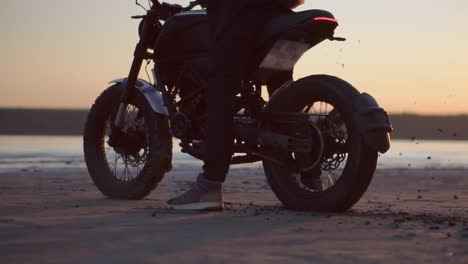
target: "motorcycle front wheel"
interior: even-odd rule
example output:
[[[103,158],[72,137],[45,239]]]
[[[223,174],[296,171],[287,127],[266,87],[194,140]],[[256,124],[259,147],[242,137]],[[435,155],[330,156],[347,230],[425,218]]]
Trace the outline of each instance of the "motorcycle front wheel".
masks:
[[[353,106],[354,98],[359,95],[358,91],[348,83],[335,77],[324,75],[316,75],[303,78],[276,92],[268,103],[266,110],[276,112],[300,112],[309,114],[310,127],[314,131],[311,135],[315,147],[311,153],[295,153],[271,150],[269,156],[275,156],[272,160],[263,159],[264,170],[272,190],[280,201],[289,209],[305,211],[316,211],[339,212],[345,211],[358,202],[369,186],[377,164],[377,152],[364,144],[353,117],[354,111]],[[276,132],[294,134],[290,125],[273,124],[266,125],[266,127]],[[296,164],[304,163],[309,166],[304,171],[279,164],[271,160],[289,161],[289,164],[296,162]]]
[[[134,95],[126,109],[124,124],[121,130],[122,135],[119,139],[119,144],[110,145],[110,137],[113,128],[113,124],[120,102],[120,98],[124,88],[124,84],[117,84],[108,88],[97,98],[88,115],[84,131],[84,151],[85,161],[90,175],[97,188],[106,196],[110,198],[127,199],[142,199],[158,186],[164,175],[171,168],[172,150],[172,141],[167,118],[160,114],[154,112],[144,97],[138,92]]]

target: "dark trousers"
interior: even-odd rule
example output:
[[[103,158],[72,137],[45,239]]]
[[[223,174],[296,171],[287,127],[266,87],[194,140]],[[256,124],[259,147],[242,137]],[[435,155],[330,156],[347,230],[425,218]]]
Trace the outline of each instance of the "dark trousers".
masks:
[[[214,65],[213,71],[209,83],[207,93],[208,128],[207,135],[207,144],[204,171],[205,177],[210,180],[220,182],[224,182],[228,171],[233,152],[232,148],[233,144],[233,128],[234,102],[235,95],[241,84],[241,81],[246,74],[246,70],[257,44],[257,37],[264,27],[267,21],[276,14],[270,6],[265,8],[251,8],[241,11],[234,22],[229,24],[226,28],[220,31],[213,40],[212,53]],[[221,17],[208,11],[210,20],[211,28],[215,30],[221,21],[216,21]]]

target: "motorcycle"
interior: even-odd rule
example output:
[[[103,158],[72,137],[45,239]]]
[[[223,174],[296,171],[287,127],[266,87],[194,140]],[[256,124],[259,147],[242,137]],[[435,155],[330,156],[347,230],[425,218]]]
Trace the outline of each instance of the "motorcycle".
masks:
[[[259,36],[255,54],[252,58],[248,71],[236,96],[234,151],[231,164],[262,162],[266,177],[273,192],[286,208],[297,210],[339,212],[349,209],[362,197],[370,183],[376,168],[378,152],[385,153],[390,147],[390,135],[392,127],[387,114],[371,95],[360,92],[350,84],[336,77],[325,75],[311,75],[298,80],[292,80],[293,67],[305,52],[325,40],[342,41],[346,40],[333,35],[339,23],[331,13],[323,10],[311,10],[296,12],[289,10],[272,18]],[[207,114],[204,92],[210,72],[210,32],[205,9],[191,10],[203,4],[199,0],[192,2],[186,7],[150,0],[150,6],[145,15],[132,17],[141,20],[139,28],[139,41],[135,49],[133,62],[127,78],[118,79],[97,98],[88,115],[84,132],[84,153],[88,171],[97,188],[107,197],[125,199],[142,199],[155,189],[166,173],[172,169],[172,137],[179,138],[181,151],[203,161],[205,151]],[[153,82],[137,79],[144,61],[154,63],[152,74]],[[268,88],[269,100],[262,98],[262,87]]]

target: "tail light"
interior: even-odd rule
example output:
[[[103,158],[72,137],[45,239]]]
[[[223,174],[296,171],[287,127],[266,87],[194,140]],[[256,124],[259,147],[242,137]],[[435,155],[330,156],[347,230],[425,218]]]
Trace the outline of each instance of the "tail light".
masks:
[[[314,17],[313,20],[316,21],[324,21],[333,22],[337,24],[339,24],[338,20],[333,18],[327,17]]]

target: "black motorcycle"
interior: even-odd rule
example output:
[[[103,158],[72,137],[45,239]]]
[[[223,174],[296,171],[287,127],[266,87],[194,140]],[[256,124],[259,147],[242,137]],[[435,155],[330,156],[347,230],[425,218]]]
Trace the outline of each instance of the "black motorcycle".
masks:
[[[265,173],[272,190],[287,208],[298,210],[329,211],[344,211],[353,206],[364,194],[373,177],[379,152],[385,153],[390,147],[390,133],[392,129],[387,114],[369,94],[359,92],[350,84],[336,77],[325,75],[312,75],[293,82],[291,75],[295,64],[306,51],[325,40],[344,41],[333,34],[338,22],[331,13],[321,10],[294,12],[287,10],[270,21],[258,39],[256,55],[252,57],[248,72],[236,96],[234,153],[231,164],[241,164],[262,161]],[[152,0],[146,15],[132,17],[142,20],[139,29],[140,40],[135,49],[133,62],[128,78],[118,79],[97,98],[89,113],[84,134],[84,150],[87,167],[95,184],[105,196],[124,199],[142,199],[158,186],[165,173],[172,169],[172,137],[180,139],[181,151],[203,160],[205,151],[206,123],[205,91],[210,70],[210,31],[205,10],[191,10],[201,2],[193,1],[187,8]],[[152,71],[153,83],[137,78],[144,61],[155,63]],[[262,96],[262,87],[267,87],[270,99],[266,102]]]

